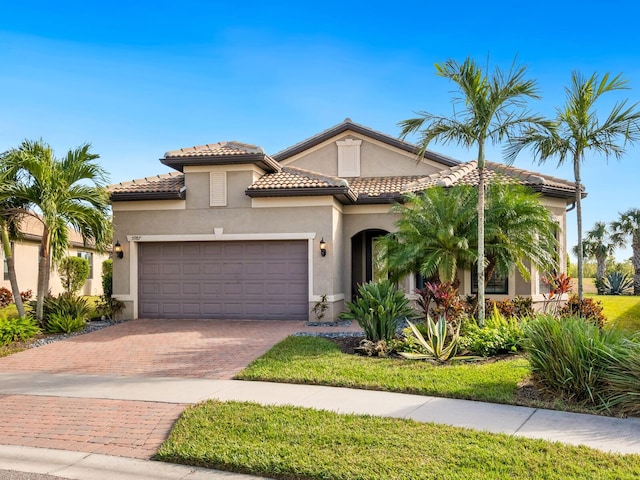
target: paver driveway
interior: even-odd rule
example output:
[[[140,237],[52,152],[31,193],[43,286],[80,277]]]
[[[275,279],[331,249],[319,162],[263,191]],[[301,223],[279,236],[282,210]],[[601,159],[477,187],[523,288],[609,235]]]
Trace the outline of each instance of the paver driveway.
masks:
[[[253,321],[135,320],[105,328],[101,330],[25,351],[0,359],[0,372],[37,372],[88,375],[115,375],[145,377],[192,377],[219,379],[229,379],[276,343],[290,334],[305,328],[305,322]],[[153,455],[186,405],[158,402],[24,395],[0,395],[0,444],[19,445],[99,453],[147,459]]]
[[[230,379],[253,360],[267,351],[276,343],[292,333],[305,329],[305,322],[289,321],[162,320],[143,319],[114,325],[101,330],[15,354],[0,359],[0,372],[30,371],[103,375],[170,376],[224,379]]]

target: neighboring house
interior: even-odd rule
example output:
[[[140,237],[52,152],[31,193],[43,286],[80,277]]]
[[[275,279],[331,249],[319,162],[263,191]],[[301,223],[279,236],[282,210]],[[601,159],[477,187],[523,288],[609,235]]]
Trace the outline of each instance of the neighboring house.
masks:
[[[22,239],[13,243],[13,254],[15,262],[16,272],[19,287],[22,292],[32,290],[34,300],[37,290],[38,266],[41,239],[43,230],[41,222],[32,217],[25,217],[21,224]],[[101,271],[103,260],[109,258],[109,254],[96,252],[91,246],[84,246],[81,235],[71,228],[69,234],[71,242],[68,253],[69,256],[78,256],[88,260],[90,267],[89,277],[84,286],[80,291],[79,295],[102,295],[102,287]],[[64,292],[59,275],[53,268],[50,278],[50,292],[55,295]],[[0,247],[0,257],[3,261],[4,269],[3,279],[0,286],[11,290],[8,273],[7,263],[2,249]]]
[[[376,238],[394,230],[395,216],[389,209],[406,191],[420,191],[427,187],[477,183],[476,162],[465,163],[428,151],[422,161],[416,162],[417,147],[347,120],[270,157],[259,147],[237,142],[224,142],[167,152],[160,161],[176,172],[110,186],[114,220],[114,238],[122,244],[123,258],[114,260],[114,295],[126,303],[125,318],[307,319],[311,308],[326,294],[328,301],[327,317],[335,318],[352,297],[358,284],[386,275],[376,265]],[[514,178],[542,194],[542,200],[559,222],[560,260],[565,263],[565,212],[573,197],[573,182],[487,162],[488,179],[498,174]],[[516,271],[508,279],[493,279],[487,290],[494,297],[525,295],[541,301],[540,275],[533,271],[531,282],[525,282]],[[474,273],[459,271],[461,294],[471,294],[474,289]],[[406,278],[401,287],[410,294],[419,278]]]

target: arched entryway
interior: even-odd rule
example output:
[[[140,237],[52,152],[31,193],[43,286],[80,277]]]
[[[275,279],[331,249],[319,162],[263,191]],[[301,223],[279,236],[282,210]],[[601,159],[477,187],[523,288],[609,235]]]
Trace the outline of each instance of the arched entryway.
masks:
[[[385,261],[383,263],[384,255],[378,241],[383,236],[390,232],[382,229],[367,229],[355,234],[351,239],[351,256],[352,260],[351,271],[351,298],[355,298],[359,285],[371,281],[378,281],[387,278],[388,274]]]

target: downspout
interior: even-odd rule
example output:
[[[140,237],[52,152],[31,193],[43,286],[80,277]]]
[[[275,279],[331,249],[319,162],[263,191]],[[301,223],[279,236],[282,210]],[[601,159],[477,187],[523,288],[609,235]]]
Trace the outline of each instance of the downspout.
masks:
[[[565,211],[567,213],[573,210],[576,206],[576,202],[575,201],[570,204],[572,205],[568,207]]]

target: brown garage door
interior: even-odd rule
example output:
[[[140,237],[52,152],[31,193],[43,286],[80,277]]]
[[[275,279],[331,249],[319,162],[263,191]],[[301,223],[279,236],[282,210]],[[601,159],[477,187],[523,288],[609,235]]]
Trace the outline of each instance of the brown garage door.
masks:
[[[139,316],[143,318],[277,319],[304,320],[308,318],[308,294],[307,241],[227,241],[221,242],[187,242],[143,243],[139,244]]]

